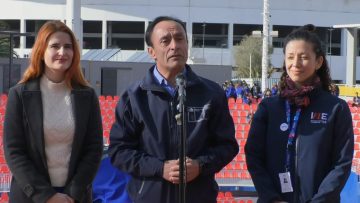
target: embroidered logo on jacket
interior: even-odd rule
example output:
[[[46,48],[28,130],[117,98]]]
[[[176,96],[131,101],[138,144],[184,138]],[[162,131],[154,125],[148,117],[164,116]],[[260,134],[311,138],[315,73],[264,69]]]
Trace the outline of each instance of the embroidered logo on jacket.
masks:
[[[187,107],[188,121],[189,122],[200,122],[204,120],[208,120],[209,118],[209,116],[210,104],[207,104],[202,107]]]
[[[327,123],[328,118],[328,114],[326,113],[315,112],[311,112],[311,117],[310,122],[316,124],[320,123],[325,124]]]

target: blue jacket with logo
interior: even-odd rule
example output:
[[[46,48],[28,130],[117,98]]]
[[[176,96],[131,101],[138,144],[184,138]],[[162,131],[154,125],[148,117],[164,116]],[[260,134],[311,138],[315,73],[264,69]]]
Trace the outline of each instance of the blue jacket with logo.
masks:
[[[321,89],[317,89],[310,93],[310,105],[301,111],[300,117],[296,133],[297,138],[295,147],[296,155],[293,160],[291,174],[294,192],[290,193],[281,193],[281,188],[279,174],[285,172],[285,165],[286,147],[289,133],[289,129],[284,129],[284,123],[287,123],[286,119],[285,100],[277,96],[264,99],[259,105],[253,119],[245,149],[247,165],[257,191],[259,195],[258,203],[268,203],[275,199],[289,202],[336,203],[340,202],[340,193],[345,184],[350,173],[354,146],[354,138],[351,113],[347,104],[344,100],[340,99]],[[295,109],[293,109],[291,115],[291,122],[293,120]]]
[[[122,96],[116,108],[116,121],[111,129],[110,138],[109,156],[113,165],[123,171],[130,173],[132,177],[127,187],[128,192],[132,200],[136,203],[173,203],[178,201],[178,187],[162,178],[164,161],[178,159],[179,145],[178,127],[176,123],[175,116],[178,112],[176,108],[178,101],[169,94],[156,80],[153,75],[153,66],[143,80],[129,87]],[[214,174],[219,171],[233,159],[238,154],[238,145],[235,138],[234,124],[230,115],[224,90],[216,83],[200,77],[193,73],[189,66],[186,66],[187,85],[186,89],[187,125],[187,156],[198,160],[203,164],[201,174],[195,179],[187,184],[186,191],[186,202],[191,203],[205,202],[210,203],[215,203],[218,190],[218,186],[214,178]]]

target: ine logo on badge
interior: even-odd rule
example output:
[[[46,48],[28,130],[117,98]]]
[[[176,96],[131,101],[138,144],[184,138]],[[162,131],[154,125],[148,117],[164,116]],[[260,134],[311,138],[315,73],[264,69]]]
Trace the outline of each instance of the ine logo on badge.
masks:
[[[310,122],[314,124],[321,123],[326,124],[328,119],[328,115],[327,113],[311,112],[311,117]]]

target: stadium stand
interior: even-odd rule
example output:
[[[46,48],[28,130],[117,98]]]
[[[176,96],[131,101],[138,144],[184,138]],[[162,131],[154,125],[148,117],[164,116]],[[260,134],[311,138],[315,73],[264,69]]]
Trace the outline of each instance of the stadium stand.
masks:
[[[241,100],[231,100],[229,102],[229,109],[235,124],[236,133],[235,135],[240,148],[239,153],[225,168],[215,175],[215,177],[221,188],[228,186],[234,187],[253,186],[250,175],[247,169],[244,152],[244,148],[250,127],[251,120],[248,116],[254,113],[257,108],[257,104],[243,104]],[[7,95],[1,93],[0,98],[0,143],[1,147],[0,152],[0,203],[4,203],[8,202],[8,197],[7,193],[10,189],[11,173],[6,164],[3,151],[2,142],[4,116],[6,111]],[[111,127],[115,120],[115,108],[119,99],[119,96],[99,96],[99,100],[102,118],[103,120],[103,130],[104,142],[106,146],[109,144],[109,136]],[[360,107],[349,107],[352,113],[355,138],[355,143],[354,156],[352,170],[356,174],[360,175]],[[234,191],[226,191],[224,190],[219,192],[217,199],[217,203],[251,203],[256,202],[256,198],[252,195],[247,196],[239,195]]]

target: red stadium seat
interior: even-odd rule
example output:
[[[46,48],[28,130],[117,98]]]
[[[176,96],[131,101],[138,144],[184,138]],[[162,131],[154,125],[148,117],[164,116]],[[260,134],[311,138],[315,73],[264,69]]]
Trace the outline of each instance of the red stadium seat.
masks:
[[[242,168],[241,163],[240,162],[236,162],[235,165],[235,170],[241,170]]]
[[[242,104],[243,102],[241,98],[237,98],[236,101],[237,104]]]
[[[247,104],[243,104],[242,106],[243,110],[249,111],[250,110],[250,106]]]
[[[108,130],[104,130],[103,133],[104,138],[105,137],[109,137],[110,133],[110,131]]]
[[[243,165],[242,165],[244,170],[248,170],[246,162],[244,162]]]
[[[0,172],[3,173],[10,173],[10,171],[7,165],[2,165],[0,169]]]
[[[356,113],[354,114],[353,115],[353,119],[357,121],[359,121],[360,119],[360,114]]]
[[[240,117],[236,116],[231,117],[233,118],[234,125],[235,124],[240,123]]]
[[[248,115],[248,112],[244,111],[240,111],[240,116],[245,117]]]
[[[6,107],[0,107],[0,115],[5,115],[5,110],[6,112],[5,108]]]
[[[220,200],[224,199],[225,196],[223,192],[219,191],[217,197],[218,200]]]
[[[251,104],[251,110],[254,112],[257,110],[258,104]]]
[[[360,150],[360,143],[354,143],[354,150]]]
[[[112,109],[115,109],[117,104],[117,102],[113,101],[110,105]]]
[[[353,130],[354,130],[354,134],[356,135],[360,135],[360,129],[355,127]]]
[[[244,117],[240,117],[240,119],[239,123],[243,124],[247,124],[248,122],[246,118]]]
[[[236,124],[235,127],[236,127],[236,131],[243,131],[243,125],[241,124]]]
[[[245,161],[245,155],[243,154],[238,154],[236,157],[236,161],[241,162]]]
[[[354,158],[360,158],[360,151],[354,151]]]
[[[0,155],[0,164],[6,164],[6,163],[5,159],[3,155]]]
[[[358,142],[359,144],[360,140],[360,135],[355,135],[355,142]]]
[[[105,96],[101,95],[100,94],[99,99],[100,101],[104,101],[105,100]]]
[[[8,98],[9,97],[5,94],[1,94],[0,96],[0,100],[3,101],[0,103],[6,103]]]
[[[231,97],[229,98],[228,99],[228,103],[231,104],[231,103],[234,104],[235,103],[235,99]]]
[[[233,166],[231,162],[225,166],[225,169],[228,170],[232,170],[233,168]]]
[[[357,108],[356,107],[352,107],[351,104],[349,106],[351,113],[356,113],[357,112]]]
[[[239,131],[236,131],[235,133],[235,137],[238,138],[243,138],[243,133]]]
[[[243,147],[245,146],[246,142],[246,140],[245,139],[241,139],[240,142],[240,146]]]
[[[4,192],[1,194],[1,202],[5,202],[4,203],[9,201],[8,193]]]
[[[232,178],[232,174],[228,171],[225,171],[224,174],[224,178]]]
[[[227,191],[226,193],[225,191],[225,198],[228,199],[233,199],[233,196],[231,192]]]
[[[250,124],[246,124],[244,128],[244,131],[249,131],[250,129]]]
[[[235,109],[235,103],[230,103],[229,101],[228,106],[229,104],[229,109],[231,110]]]

